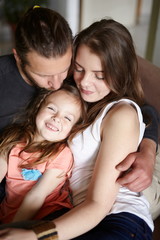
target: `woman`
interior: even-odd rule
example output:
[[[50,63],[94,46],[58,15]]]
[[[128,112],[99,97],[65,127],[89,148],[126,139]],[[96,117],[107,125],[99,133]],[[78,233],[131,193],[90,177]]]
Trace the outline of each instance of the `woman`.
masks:
[[[61,217],[49,222],[43,222],[32,227],[33,231],[9,229],[2,231],[0,239],[5,239],[6,236],[17,240],[22,239],[57,239],[61,240],[68,239],[87,239],[91,240],[108,239],[106,240],[125,239],[152,239],[153,224],[150,216],[147,202],[141,193],[134,193],[119,185],[116,180],[122,173],[116,169],[116,165],[120,163],[129,153],[136,151],[142,138],[145,128],[140,110],[137,104],[143,104],[143,93],[139,82],[137,70],[137,60],[131,36],[126,28],[113,20],[104,20],[94,23],[89,27],[77,35],[74,44],[74,79],[81,93],[82,98],[88,103],[88,119],[86,123],[72,139],[70,146],[74,155],[75,165],[71,181],[71,187],[73,191],[73,198],[75,207],[66,214]]]

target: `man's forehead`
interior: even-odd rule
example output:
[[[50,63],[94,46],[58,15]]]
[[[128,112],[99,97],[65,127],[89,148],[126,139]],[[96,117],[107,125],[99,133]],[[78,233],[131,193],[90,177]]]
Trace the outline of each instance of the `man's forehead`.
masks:
[[[47,76],[45,77],[49,76],[47,77],[52,76],[53,76],[65,73],[69,70],[69,67],[65,68],[67,69],[61,71],[61,69],[59,72],[52,70],[54,71],[47,73],[49,72],[40,71],[40,72],[33,70],[32,73],[33,73],[40,76]]]
[[[62,73],[66,72],[69,68],[71,63],[71,57],[73,57],[69,53],[64,56],[60,56],[55,58],[53,57],[47,58],[39,55],[34,52],[31,52],[27,54],[27,60],[28,64],[27,65],[30,69],[32,72],[43,75],[53,75]]]

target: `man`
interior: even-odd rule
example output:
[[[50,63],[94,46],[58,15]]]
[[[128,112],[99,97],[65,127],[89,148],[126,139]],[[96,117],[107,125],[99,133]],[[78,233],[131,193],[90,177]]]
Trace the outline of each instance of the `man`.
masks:
[[[15,115],[19,111],[34,97],[38,89],[39,88],[43,88],[56,90],[61,86],[68,73],[71,62],[72,54],[72,32],[67,22],[61,15],[54,11],[46,8],[39,8],[41,7],[31,9],[26,13],[18,24],[15,35],[15,47],[13,51],[14,56],[10,55],[0,57],[0,103],[0,130],[2,131],[4,127],[8,125],[13,119]]]

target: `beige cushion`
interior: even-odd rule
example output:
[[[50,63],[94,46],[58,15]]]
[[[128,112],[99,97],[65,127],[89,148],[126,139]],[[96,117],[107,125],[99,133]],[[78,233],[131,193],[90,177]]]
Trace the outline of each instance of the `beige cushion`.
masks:
[[[155,220],[160,214],[160,144],[159,146],[158,153],[157,155],[155,169],[153,177],[152,185],[150,187],[143,191],[144,194],[148,201],[149,201],[150,205],[150,211],[152,215],[153,220]]]

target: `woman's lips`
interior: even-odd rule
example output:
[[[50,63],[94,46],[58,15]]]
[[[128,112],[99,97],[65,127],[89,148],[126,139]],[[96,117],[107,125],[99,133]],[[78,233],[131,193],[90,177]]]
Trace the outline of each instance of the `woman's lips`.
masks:
[[[88,95],[93,94],[93,92],[88,90],[82,89],[83,88],[80,89],[82,93]]]

